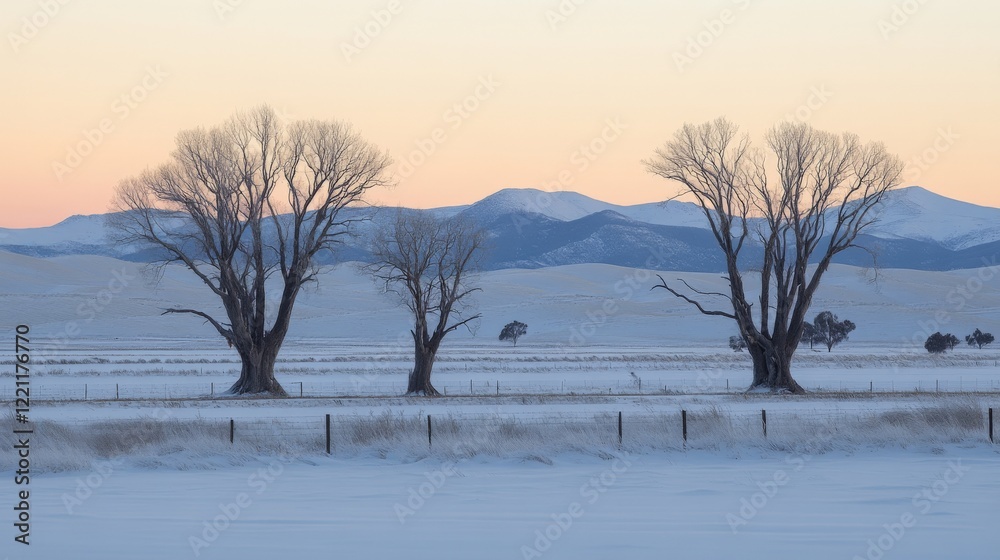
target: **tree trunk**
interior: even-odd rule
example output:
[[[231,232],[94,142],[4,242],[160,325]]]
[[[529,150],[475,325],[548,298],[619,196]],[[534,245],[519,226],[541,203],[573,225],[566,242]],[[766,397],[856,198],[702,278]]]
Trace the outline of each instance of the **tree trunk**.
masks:
[[[228,391],[233,394],[252,394],[269,393],[275,396],[288,396],[274,376],[274,366],[277,355],[277,350],[253,349],[255,350],[240,352],[242,365],[240,377],[236,383]]]
[[[785,390],[795,394],[804,394],[805,390],[795,381],[791,374],[791,361],[792,351],[787,351],[782,354],[771,350],[763,344],[759,343],[748,344],[748,349],[752,357],[754,370],[753,382],[750,389],[761,387],[769,388],[773,392]],[[779,346],[776,350],[780,350]]]
[[[440,394],[431,383],[431,373],[436,355],[436,351],[432,350],[421,344],[417,344],[415,351],[414,369],[410,372],[407,394],[412,395],[439,396]]]

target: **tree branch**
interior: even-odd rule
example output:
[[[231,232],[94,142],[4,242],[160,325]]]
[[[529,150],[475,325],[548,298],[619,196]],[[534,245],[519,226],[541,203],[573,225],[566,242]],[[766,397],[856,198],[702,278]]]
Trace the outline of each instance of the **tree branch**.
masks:
[[[698,302],[668,286],[666,282],[661,275],[657,275],[660,279],[661,283],[652,287],[651,289],[661,288],[665,289],[677,297],[696,307],[702,314],[713,316],[720,316],[736,320],[736,317],[734,314],[722,311],[711,310],[707,310]],[[680,279],[680,281],[687,285],[687,283]]]

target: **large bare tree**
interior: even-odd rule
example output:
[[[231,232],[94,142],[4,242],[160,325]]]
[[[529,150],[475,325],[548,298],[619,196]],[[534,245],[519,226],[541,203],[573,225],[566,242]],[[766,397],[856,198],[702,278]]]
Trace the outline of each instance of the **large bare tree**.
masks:
[[[479,290],[472,282],[486,237],[485,232],[459,217],[441,219],[426,213],[400,210],[392,223],[376,234],[372,244],[373,263],[366,268],[386,292],[396,293],[413,316],[414,367],[409,376],[407,394],[440,395],[431,382],[431,374],[437,353],[445,336],[463,326],[471,330],[481,314],[466,314],[470,296]]]
[[[791,365],[812,299],[834,256],[854,246],[859,234],[877,218],[876,208],[888,190],[897,185],[903,164],[880,143],[863,143],[853,134],[837,135],[816,130],[805,124],[779,124],[766,134],[767,151],[759,149],[728,120],[721,119],[701,125],[686,125],[645,164],[650,172],[677,183],[698,203],[725,258],[729,293],[711,292],[695,288],[683,280],[671,285],[660,276],[660,287],[697,308],[701,313],[735,320],[754,363],[752,386],[804,393],[791,374]],[[763,260],[753,266],[760,274],[759,293],[754,294],[745,284],[740,254],[751,242],[763,247]],[[729,302],[720,309],[707,302],[712,298]],[[768,157],[774,157],[774,169],[768,167]]]
[[[239,379],[230,390],[235,394],[258,393],[285,394],[274,374],[274,364],[290,325],[294,303],[303,284],[318,278],[317,254],[336,245],[351,221],[341,215],[346,206],[360,202],[368,189],[388,184],[389,156],[366,141],[349,126],[341,122],[309,120],[284,125],[268,106],[238,114],[219,127],[180,132],[170,162],[123,181],[117,189],[114,225],[124,241],[151,244],[165,255],[164,261],[184,264],[221,302],[225,316],[204,309],[170,308],[163,312],[189,314],[205,319],[238,352],[242,365]],[[277,301],[269,300],[269,292],[277,295]]]

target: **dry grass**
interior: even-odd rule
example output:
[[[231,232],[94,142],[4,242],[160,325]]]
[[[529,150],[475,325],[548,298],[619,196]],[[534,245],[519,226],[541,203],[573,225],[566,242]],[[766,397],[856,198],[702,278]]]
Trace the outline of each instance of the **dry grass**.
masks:
[[[624,416],[622,449],[633,453],[752,449],[820,453],[836,450],[986,442],[985,408],[972,398],[950,403],[872,413],[769,414],[768,433],[765,438],[759,414],[737,413],[718,407],[688,413],[688,439],[683,440],[680,413]],[[187,469],[246,463],[266,455],[325,456],[325,426],[319,421],[296,419],[262,419],[236,422],[235,443],[230,443],[229,420],[146,419],[81,423],[37,422],[32,437],[32,470],[51,471],[86,469],[96,460],[122,459],[143,467]],[[428,446],[426,417],[388,413],[335,418],[332,427],[332,454],[336,457],[378,456],[412,460],[433,456],[452,460],[481,456],[539,461],[561,453],[605,454],[619,449],[617,414],[555,414],[525,418],[502,414],[433,416],[433,443]],[[12,470],[16,457],[13,452],[13,418],[7,417],[0,439],[0,470]]]

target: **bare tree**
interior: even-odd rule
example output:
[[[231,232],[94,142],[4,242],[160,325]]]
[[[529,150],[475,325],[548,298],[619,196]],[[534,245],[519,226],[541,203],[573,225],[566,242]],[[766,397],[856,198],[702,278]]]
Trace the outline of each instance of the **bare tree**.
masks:
[[[805,392],[791,375],[791,361],[803,332],[805,317],[816,291],[834,256],[854,246],[858,235],[875,220],[875,209],[889,188],[897,186],[903,163],[878,143],[863,144],[854,134],[834,135],[803,124],[779,124],[766,135],[766,144],[775,158],[775,171],[768,173],[766,152],[753,147],[749,139],[727,120],[723,119],[700,125],[686,125],[645,164],[650,172],[682,185],[682,192],[692,196],[701,207],[725,259],[729,293],[704,292],[679,279],[681,286],[670,285],[661,277],[659,286],[696,307],[703,314],[734,319],[753,359],[754,374],[751,386]],[[761,284],[758,294],[748,293],[740,263],[741,250],[754,241],[763,247],[763,257],[758,266]],[[711,308],[705,298],[720,298],[729,304],[724,308]],[[753,298],[760,306],[753,311]]]
[[[204,309],[168,308],[163,313],[191,314],[206,320],[238,352],[242,365],[239,380],[229,389],[233,393],[285,393],[274,375],[274,363],[287,333],[297,295],[304,283],[317,279],[316,255],[335,246],[351,221],[340,216],[346,206],[360,202],[369,189],[388,184],[386,171],[391,162],[387,154],[367,142],[346,123],[325,121],[301,121],[284,126],[268,106],[238,114],[219,127],[180,132],[170,162],[123,181],[118,187],[115,205],[120,212],[111,220],[123,241],[152,244],[166,255],[165,262],[181,263],[193,272],[221,302],[226,316],[216,316]],[[268,285],[280,296],[276,303],[268,300]]]
[[[407,394],[439,395],[431,382],[431,373],[439,347],[447,334],[463,326],[472,331],[472,325],[481,317],[478,313],[468,317],[464,313],[470,295],[479,290],[471,282],[485,239],[484,231],[459,218],[439,219],[427,214],[400,210],[393,224],[376,234],[372,245],[373,263],[365,268],[389,292],[397,294],[413,316],[414,366],[409,376]]]

